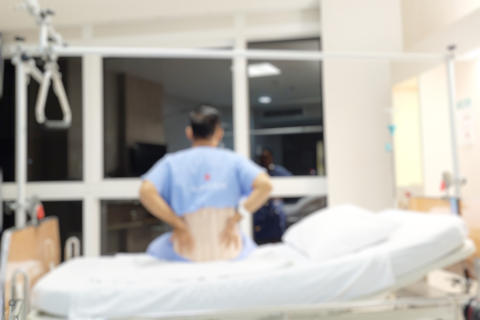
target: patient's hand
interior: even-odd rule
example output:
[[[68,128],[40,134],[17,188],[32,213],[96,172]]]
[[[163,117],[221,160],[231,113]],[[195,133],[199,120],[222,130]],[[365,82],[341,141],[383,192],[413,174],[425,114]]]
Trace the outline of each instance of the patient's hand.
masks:
[[[189,230],[186,226],[185,228],[175,228],[172,233],[171,239],[172,241],[176,241],[178,244],[178,249],[180,254],[185,254],[190,252],[194,250],[195,245],[193,239]]]
[[[220,235],[220,243],[226,247],[228,248],[232,245],[234,245],[237,249],[240,245],[240,238],[238,234],[238,231],[236,223],[237,222],[235,218],[233,218],[228,221],[224,229]]]

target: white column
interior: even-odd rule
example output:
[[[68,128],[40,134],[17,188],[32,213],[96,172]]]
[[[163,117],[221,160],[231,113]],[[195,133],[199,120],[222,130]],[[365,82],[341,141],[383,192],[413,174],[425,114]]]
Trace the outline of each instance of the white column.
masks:
[[[88,184],[95,184],[100,182],[103,178],[103,58],[99,55],[93,54],[84,56],[82,65],[83,103],[83,140],[84,152],[83,171],[84,181]]]
[[[324,120],[329,204],[353,203],[374,210],[391,207],[393,190],[392,161],[391,155],[385,151],[385,145],[390,139],[387,127],[390,116],[384,111],[392,106],[391,63],[384,61],[328,60],[323,63],[324,95]],[[346,52],[350,51],[389,52],[400,52],[402,48],[400,0],[321,0],[321,15],[322,45],[324,51]]]
[[[99,184],[103,178],[103,58],[99,55],[83,55],[82,71],[83,97],[83,177],[87,190],[87,194],[83,204],[83,232],[84,254],[87,256],[96,256],[100,255],[100,222],[101,217],[100,200],[92,195],[92,188]]]
[[[234,66],[233,79],[233,115],[234,137],[234,145],[235,151],[249,158],[250,156],[250,138],[249,134],[250,130],[249,121],[250,116],[247,68],[247,59],[243,57],[236,57],[233,61]],[[245,35],[245,15],[240,13],[235,16],[235,50],[245,50],[247,46]],[[253,236],[252,216],[245,216],[242,220],[241,225],[242,231],[249,236]]]
[[[92,195],[87,195],[83,202],[83,251],[84,256],[100,256],[101,252],[101,213],[100,200]]]
[[[452,160],[452,148],[450,125],[446,65],[444,64],[421,74],[418,78],[419,86],[420,122],[422,150],[422,163],[424,195],[428,197],[440,197],[445,196],[446,192],[440,189],[443,172],[452,172],[453,165]]]
[[[15,162],[15,178],[17,186],[17,203],[18,207],[15,213],[15,227],[23,227],[26,223],[26,213],[25,209],[26,195],[27,171],[27,143],[28,139],[27,122],[27,100],[26,67],[20,56],[16,64],[16,113]]]

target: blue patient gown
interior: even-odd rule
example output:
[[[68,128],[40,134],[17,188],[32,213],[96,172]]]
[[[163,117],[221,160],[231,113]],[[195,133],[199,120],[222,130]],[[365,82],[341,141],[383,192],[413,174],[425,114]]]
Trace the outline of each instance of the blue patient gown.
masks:
[[[168,203],[175,213],[179,216],[195,212],[202,208],[236,208],[241,198],[249,195],[252,190],[253,181],[264,170],[252,161],[229,150],[203,146],[199,146],[167,155],[158,161],[141,179],[152,182],[162,198]],[[170,239],[171,232],[162,235],[153,241],[147,248],[147,253],[158,258],[179,261],[189,261],[176,253],[173,249],[173,244]],[[256,246],[252,239],[242,233],[243,250],[235,260],[246,258],[254,250]]]

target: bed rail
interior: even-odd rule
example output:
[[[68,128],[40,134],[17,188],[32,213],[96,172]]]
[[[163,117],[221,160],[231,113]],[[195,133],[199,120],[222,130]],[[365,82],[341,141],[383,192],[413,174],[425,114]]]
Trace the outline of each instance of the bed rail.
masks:
[[[28,273],[24,268],[20,268],[15,270],[12,276],[11,281],[11,298],[9,302],[10,309],[9,316],[9,320],[26,320],[29,310],[29,296],[30,282]],[[23,289],[20,295],[18,293],[17,278],[20,274],[23,278]]]
[[[1,295],[0,306],[2,316],[2,320],[11,319],[10,311],[14,312],[13,319],[24,320],[27,314],[29,306],[28,299],[23,300],[18,298],[16,287],[11,281],[18,283],[18,278],[19,274],[27,275],[27,278],[23,278],[25,288],[23,291],[27,296],[32,285],[46,273],[60,263],[60,241],[58,217],[49,217],[44,219],[37,225],[30,225],[20,228],[13,227],[5,230],[2,235],[1,247],[0,270],[0,291]]]
[[[3,170],[1,166],[0,168],[0,232],[3,231],[3,205],[2,194],[3,176]],[[0,65],[1,63],[1,56],[0,58]],[[1,38],[0,41],[1,43]],[[1,86],[1,81],[0,84]],[[0,71],[1,73],[1,69]],[[1,78],[1,74],[0,76]],[[1,92],[1,88],[0,90]]]
[[[67,261],[73,258],[78,257],[80,256],[81,244],[80,240],[77,237],[73,236],[67,239],[65,244],[64,251],[64,260]]]

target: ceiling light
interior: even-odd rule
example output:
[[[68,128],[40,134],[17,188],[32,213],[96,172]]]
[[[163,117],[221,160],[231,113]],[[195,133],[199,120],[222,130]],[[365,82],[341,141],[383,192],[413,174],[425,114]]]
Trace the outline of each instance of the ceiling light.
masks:
[[[248,65],[248,75],[250,78],[268,76],[278,75],[281,74],[281,70],[275,66],[270,63],[266,62],[268,63],[262,63],[252,64]]]
[[[272,100],[271,97],[267,96],[261,96],[260,98],[259,96],[258,102],[262,104],[267,104],[271,103]]]

